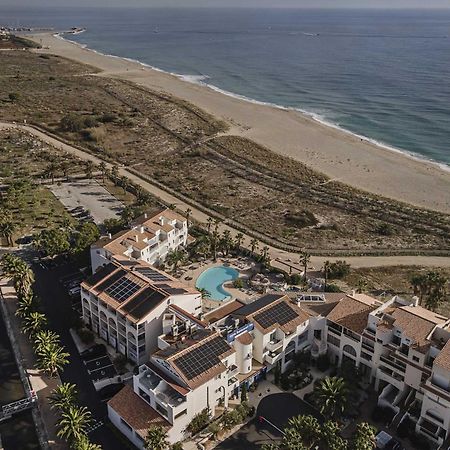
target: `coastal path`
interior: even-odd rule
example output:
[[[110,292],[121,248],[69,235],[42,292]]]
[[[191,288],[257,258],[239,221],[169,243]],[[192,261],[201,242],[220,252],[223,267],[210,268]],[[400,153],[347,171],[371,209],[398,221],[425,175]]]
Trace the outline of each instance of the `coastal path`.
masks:
[[[144,179],[142,175],[130,168],[119,166],[119,175],[127,177],[134,183],[158,198],[164,203],[173,205],[180,211],[191,210],[190,217],[201,223],[206,223],[209,217],[214,218],[218,215],[214,213],[208,214],[206,208],[196,206],[173,193],[163,189],[149,179]],[[369,267],[407,265],[416,265],[432,267],[450,267],[450,257],[436,256],[397,256],[345,256],[345,260],[354,268]],[[84,161],[91,161],[97,165],[103,161],[110,170],[114,164],[105,161],[93,155],[88,152],[63,141],[56,136],[30,125],[25,125],[14,123],[0,122],[0,130],[15,128],[31,134],[37,138],[61,151],[70,153]],[[267,245],[272,266],[285,270],[291,265],[294,271],[301,270],[298,266],[299,254],[283,250],[273,245]],[[244,234],[243,246],[249,248],[253,237],[229,224],[221,223],[217,229],[222,232],[228,229],[233,237],[240,233]],[[344,255],[328,256],[311,256],[310,269],[321,269],[325,260],[332,261],[343,259]]]

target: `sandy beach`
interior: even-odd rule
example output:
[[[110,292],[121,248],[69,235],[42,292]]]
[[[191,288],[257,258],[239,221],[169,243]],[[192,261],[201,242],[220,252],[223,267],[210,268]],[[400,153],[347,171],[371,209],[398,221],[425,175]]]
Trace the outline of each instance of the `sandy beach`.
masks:
[[[38,51],[60,55],[82,63],[88,64],[101,70],[100,76],[112,77],[131,81],[154,90],[168,93],[192,103],[230,124],[230,133],[246,137],[280,154],[294,158],[327,175],[332,179],[378,194],[430,209],[450,213],[450,171],[428,162],[376,145],[345,132],[322,124],[300,113],[257,104],[222,94],[209,88],[184,81],[175,76],[146,67],[138,63],[115,57],[106,56],[53,36],[47,33],[31,36],[35,41],[42,43],[44,49]]]

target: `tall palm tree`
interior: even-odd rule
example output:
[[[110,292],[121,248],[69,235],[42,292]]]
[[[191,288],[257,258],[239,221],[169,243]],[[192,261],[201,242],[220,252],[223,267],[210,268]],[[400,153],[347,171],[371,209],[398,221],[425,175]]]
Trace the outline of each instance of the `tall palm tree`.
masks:
[[[120,186],[121,186],[123,190],[123,193],[125,196],[130,185],[130,181],[126,176],[122,176],[120,179]]]
[[[261,257],[262,263],[264,266],[268,266],[270,262],[269,252],[269,248],[268,246],[264,246],[261,250]]]
[[[102,177],[102,183],[105,184],[105,180],[107,173],[108,169],[106,163],[103,161],[101,161],[97,166],[101,173]]]
[[[343,378],[335,377],[326,377],[314,388],[314,395],[322,413],[326,416],[332,419],[335,419],[341,415],[347,404],[348,391],[346,383]]]
[[[78,395],[77,388],[75,384],[65,383],[61,383],[58,387],[54,389],[49,397],[49,401],[52,408],[56,408],[61,411],[64,411],[68,410],[70,406],[75,406],[77,401]]]
[[[212,217],[208,217],[207,222],[207,230],[208,234],[210,233],[212,225],[213,225],[214,221]]]
[[[37,334],[39,332],[46,326],[47,322],[47,318],[43,313],[35,312],[31,312],[29,315],[24,317],[22,325],[22,331],[28,334],[30,338],[34,338]]]
[[[167,433],[165,429],[161,426],[153,426],[149,428],[145,442],[145,448],[149,450],[163,450],[167,449],[169,445]]]
[[[324,291],[326,291],[327,287],[328,280],[331,264],[332,263],[328,260],[326,260],[323,265],[324,283]]]
[[[187,223],[188,228],[189,228],[191,213],[192,215],[192,209],[188,207],[185,212],[185,216]]]
[[[244,237],[243,233],[240,233],[240,232],[236,234],[234,244],[236,251],[240,252],[239,251],[242,245],[244,238]]]
[[[87,160],[85,163],[85,170],[86,178],[91,179],[93,176],[94,164],[91,160]]]
[[[52,377],[56,375],[58,371],[63,369],[69,362],[68,358],[70,357],[70,354],[64,351],[64,348],[58,345],[49,345],[41,349],[38,360],[38,367]]]
[[[259,247],[259,241],[255,238],[253,238],[250,243],[250,249],[252,254],[255,254]]]
[[[302,251],[300,254],[300,263],[303,267],[304,271],[304,276],[303,274],[304,281],[306,284],[307,278],[307,271],[308,265],[310,261],[311,255],[305,251]]]
[[[217,259],[217,255],[219,239],[219,233],[215,230],[214,230],[211,235],[210,241],[210,245],[212,257],[215,262]]]
[[[201,295],[202,300],[207,299],[209,299],[211,296],[210,292],[208,291],[204,288],[197,288],[198,291]]]
[[[222,236],[220,240],[220,244],[223,252],[224,252],[225,256],[228,256],[232,242],[231,232],[229,230],[225,230],[222,235]]]
[[[70,443],[74,444],[85,436],[87,428],[91,422],[91,414],[86,407],[71,405],[68,409],[62,412],[61,417],[57,424],[58,426],[57,436],[66,440]]]

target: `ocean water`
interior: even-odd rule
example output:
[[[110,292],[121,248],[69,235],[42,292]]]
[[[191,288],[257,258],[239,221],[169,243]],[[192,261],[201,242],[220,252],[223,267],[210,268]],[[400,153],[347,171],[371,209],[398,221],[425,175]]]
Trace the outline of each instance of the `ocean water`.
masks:
[[[253,100],[301,110],[318,119],[379,142],[450,166],[450,10],[426,11],[239,9],[68,8],[4,8],[0,6],[0,24],[54,27],[59,30],[74,26],[86,27],[88,31],[69,38],[103,53],[134,59],[162,70],[181,75],[190,82],[204,83],[226,92]]]

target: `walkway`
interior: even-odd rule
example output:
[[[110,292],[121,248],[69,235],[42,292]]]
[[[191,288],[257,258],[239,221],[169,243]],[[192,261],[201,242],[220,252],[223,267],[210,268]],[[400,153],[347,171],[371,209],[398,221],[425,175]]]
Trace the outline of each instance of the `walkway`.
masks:
[[[391,266],[400,265],[417,265],[433,267],[450,267],[450,257],[426,256],[389,256],[333,257],[312,256],[311,265],[317,269],[321,268],[325,260],[333,261],[341,259],[345,259],[354,268],[362,267]],[[191,210],[191,217],[201,223],[205,223],[210,216],[199,208],[195,207],[173,194],[168,192],[136,175],[134,170],[119,166],[119,176],[126,176],[133,182],[160,199],[166,204],[172,204],[182,211]],[[68,144],[56,137],[31,126],[0,122],[0,130],[11,128],[20,129],[33,135],[44,142],[64,152],[68,152],[85,161],[91,161],[97,165],[104,161],[110,169],[114,164],[108,163],[84,150]],[[286,262],[299,260],[299,254],[282,250],[272,246],[268,246],[273,266],[286,270]],[[220,224],[219,231],[229,230],[233,237],[240,232],[226,224]],[[248,248],[252,237],[244,234],[243,246]]]

